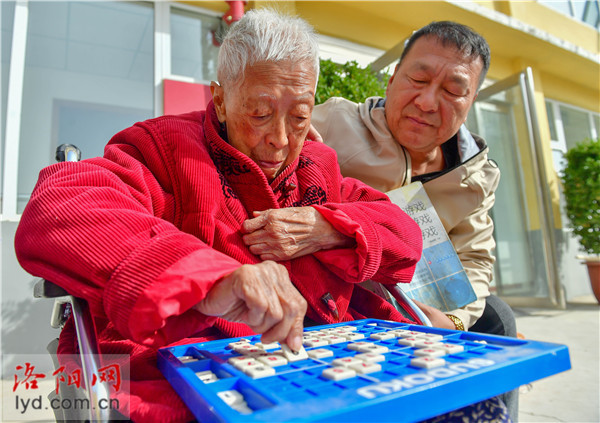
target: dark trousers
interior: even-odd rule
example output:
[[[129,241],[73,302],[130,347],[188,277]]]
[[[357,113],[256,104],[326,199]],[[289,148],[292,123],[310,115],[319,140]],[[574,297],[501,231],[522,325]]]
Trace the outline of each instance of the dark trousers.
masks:
[[[513,337],[517,337],[516,321],[512,310],[508,304],[495,295],[490,295],[486,300],[486,305],[483,314],[473,326],[468,331],[490,334],[501,335]],[[506,406],[512,421],[516,423],[518,420],[518,389],[514,389],[499,396]]]

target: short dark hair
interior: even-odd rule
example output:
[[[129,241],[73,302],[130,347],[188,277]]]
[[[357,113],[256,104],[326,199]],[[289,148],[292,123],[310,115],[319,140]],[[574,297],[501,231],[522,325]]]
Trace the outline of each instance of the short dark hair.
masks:
[[[408,40],[402,53],[399,62],[400,64],[404,58],[418,39],[425,36],[435,37],[443,46],[453,46],[461,52],[468,56],[473,58],[480,57],[483,63],[483,67],[480,76],[478,88],[482,85],[490,65],[490,49],[486,40],[479,34],[469,27],[452,21],[437,21],[429,24],[414,32]]]

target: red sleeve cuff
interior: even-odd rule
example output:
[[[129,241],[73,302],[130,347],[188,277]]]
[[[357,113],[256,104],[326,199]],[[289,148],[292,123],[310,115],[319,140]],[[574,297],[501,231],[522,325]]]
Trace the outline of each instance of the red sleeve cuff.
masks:
[[[313,255],[340,277],[350,282],[362,282],[362,273],[366,260],[368,251],[367,240],[361,225],[354,221],[345,213],[338,209],[331,209],[327,207],[319,205],[312,205],[337,231],[356,240],[356,247],[352,248],[342,248],[319,251]]]

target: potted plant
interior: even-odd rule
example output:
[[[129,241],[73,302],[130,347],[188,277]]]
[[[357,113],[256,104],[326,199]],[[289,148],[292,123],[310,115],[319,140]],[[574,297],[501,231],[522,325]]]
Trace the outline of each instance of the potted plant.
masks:
[[[586,139],[567,151],[565,155],[566,165],[561,178],[563,185],[567,216],[574,234],[579,238],[580,248],[585,254],[581,257],[587,265],[593,291],[600,304],[600,139]]]

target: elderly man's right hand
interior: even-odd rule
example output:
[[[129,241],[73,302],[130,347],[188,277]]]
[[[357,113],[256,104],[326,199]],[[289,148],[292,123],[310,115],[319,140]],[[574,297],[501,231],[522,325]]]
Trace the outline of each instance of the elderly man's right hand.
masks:
[[[245,323],[254,331],[262,334],[262,343],[281,341],[287,343],[291,349],[297,351],[302,347],[303,320],[307,307],[306,301],[293,285],[290,280],[287,270],[284,266],[272,261],[265,261],[260,263],[243,265],[214,285],[205,298],[196,305],[196,309],[205,315],[217,316],[229,321]]]

